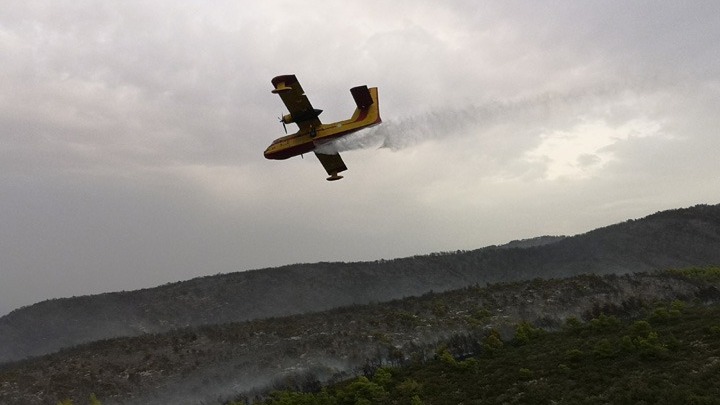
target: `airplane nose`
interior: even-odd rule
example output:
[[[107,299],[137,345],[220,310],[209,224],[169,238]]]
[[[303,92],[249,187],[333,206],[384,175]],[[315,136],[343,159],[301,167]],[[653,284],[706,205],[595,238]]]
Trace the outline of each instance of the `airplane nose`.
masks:
[[[268,147],[263,153],[265,158],[270,160],[273,159],[271,148],[272,147]]]

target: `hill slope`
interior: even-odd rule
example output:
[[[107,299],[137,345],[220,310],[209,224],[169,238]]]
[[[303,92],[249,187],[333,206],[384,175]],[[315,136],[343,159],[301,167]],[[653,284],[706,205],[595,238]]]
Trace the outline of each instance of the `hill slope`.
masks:
[[[159,404],[178,403],[216,403],[254,389],[263,389],[270,385],[317,389],[318,381],[373,369],[382,364],[400,364],[432,358],[441,344],[457,355],[476,352],[491,330],[497,331],[503,340],[513,339],[518,322],[524,320],[548,329],[558,329],[568,316],[589,320],[603,313],[631,319],[654,310],[659,301],[665,305],[677,299],[693,305],[718,304],[720,297],[717,282],[668,272],[650,274],[582,276],[559,280],[538,280],[469,288],[376,304],[341,308],[319,313],[178,330],[161,334],[112,339],[88,344],[37,358],[0,366],[0,403],[11,405],[53,403],[69,398],[81,404],[93,393],[106,405],[125,403]],[[720,268],[712,268],[713,276],[720,274]]]
[[[403,367],[378,369],[373,375],[335,384],[320,392],[277,392],[266,400],[239,402],[256,405],[322,404],[344,404],[349,398],[379,405],[422,403],[435,405],[482,404],[651,404],[664,405],[691,404],[720,404],[720,366],[720,306],[688,306],[675,301],[668,310],[660,309],[643,319],[627,321],[611,317],[597,317],[590,322],[567,324],[563,330],[548,333],[531,327],[524,327],[518,339],[498,341],[492,351],[482,350],[474,356],[460,361],[443,352],[433,360]]]
[[[61,348],[106,338],[160,332],[182,327],[231,322],[324,310],[341,306],[385,301],[491,282],[570,276],[584,273],[607,274],[715,264],[720,263],[720,205],[701,205],[690,208],[660,212],[642,219],[617,224],[572,237],[538,239],[537,243],[519,244],[446,254],[436,254],[378,262],[300,264],[276,268],[205,277],[143,290],[46,301],[14,311],[0,319],[0,362],[53,352]]]

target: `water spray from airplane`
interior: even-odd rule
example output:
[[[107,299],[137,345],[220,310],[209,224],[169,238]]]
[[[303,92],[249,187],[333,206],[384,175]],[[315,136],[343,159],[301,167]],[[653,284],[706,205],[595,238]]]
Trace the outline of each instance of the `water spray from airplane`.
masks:
[[[384,148],[394,151],[405,149],[429,140],[453,137],[472,129],[480,129],[489,127],[499,122],[518,107],[512,104],[492,103],[481,106],[472,106],[464,108],[435,110],[415,116],[385,120],[382,125],[364,130],[355,133],[321,146],[316,150],[322,153],[336,153],[361,149]]]
[[[475,133],[489,132],[494,127],[502,125],[505,138],[538,138],[539,132],[573,127],[586,116],[597,116],[603,119],[608,114],[606,110],[599,111],[597,106],[606,106],[608,101],[622,103],[623,96],[612,89],[564,93],[548,93],[513,101],[494,101],[458,108],[441,108],[414,116],[385,119],[382,125],[362,130],[320,146],[316,150],[320,153],[337,153],[361,149],[377,149],[384,148],[394,151],[405,149],[430,140],[444,140],[464,135],[471,131]],[[536,140],[528,140],[527,146],[532,148]]]

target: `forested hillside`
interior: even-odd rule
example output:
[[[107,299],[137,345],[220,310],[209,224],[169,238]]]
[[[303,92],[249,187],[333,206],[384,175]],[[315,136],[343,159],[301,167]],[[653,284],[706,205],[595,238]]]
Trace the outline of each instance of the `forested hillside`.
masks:
[[[610,316],[625,320],[639,319],[661,307],[656,316],[675,316],[674,300],[689,306],[715,305],[720,302],[719,268],[705,268],[692,271],[600,276],[586,275],[563,279],[525,281],[472,287],[375,304],[351,306],[318,313],[218,325],[187,328],[163,333],[106,340],[87,344],[37,358],[0,366],[0,404],[53,404],[67,398],[80,405],[94,394],[105,405],[124,403],[162,404],[183,403],[218,404],[226,400],[255,398],[273,387],[317,391],[325,382],[372,373],[379,367],[422,364],[435,358],[439,350],[447,349],[454,359],[483,354],[484,344],[494,345],[493,338],[507,343],[518,338],[518,325],[526,329],[528,339],[533,340],[534,329],[562,330],[571,318],[586,322],[594,318]],[[543,378],[547,371],[536,366],[535,359],[519,367],[530,370],[529,379]],[[594,345],[579,346],[583,356],[591,356]],[[578,366],[568,360],[567,367]]]
[[[477,343],[478,351],[476,355],[459,359],[448,349],[440,348],[433,359],[426,362],[416,362],[403,367],[386,367],[356,378],[332,385],[319,391],[303,392],[295,390],[276,391],[265,400],[245,397],[235,400],[230,404],[281,405],[334,405],[363,402],[378,404],[451,405],[477,403],[490,404],[568,404],[648,404],[667,405],[690,404],[720,404],[720,320],[720,306],[692,306],[679,300],[668,303],[660,303],[638,319],[626,319],[602,315],[584,322],[571,318],[559,330],[550,332],[525,324],[519,324],[512,338],[502,340],[491,334]]]
[[[208,325],[319,311],[342,306],[379,302],[489,283],[537,278],[566,277],[584,273],[615,274],[720,263],[720,205],[701,205],[690,208],[667,211],[567,238],[555,237],[539,238],[528,243],[516,242],[501,247],[493,246],[471,251],[443,253],[377,262],[299,264],[277,268],[210,276],[144,290],[51,300],[16,310],[0,319],[0,362],[53,352],[61,348],[106,338],[154,333],[192,326]]]

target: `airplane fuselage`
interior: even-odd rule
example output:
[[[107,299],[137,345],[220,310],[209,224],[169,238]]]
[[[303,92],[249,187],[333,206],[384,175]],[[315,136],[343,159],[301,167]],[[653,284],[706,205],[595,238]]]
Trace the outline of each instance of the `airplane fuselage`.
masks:
[[[369,91],[374,103],[367,108],[357,108],[350,119],[333,123],[319,125],[317,128],[311,128],[289,135],[274,140],[271,144],[264,152],[264,156],[268,159],[281,160],[311,152],[318,146],[362,129],[381,123],[381,119],[379,115],[378,98],[378,93],[377,88],[370,88]]]

